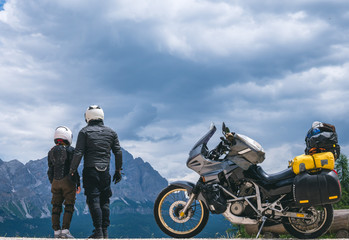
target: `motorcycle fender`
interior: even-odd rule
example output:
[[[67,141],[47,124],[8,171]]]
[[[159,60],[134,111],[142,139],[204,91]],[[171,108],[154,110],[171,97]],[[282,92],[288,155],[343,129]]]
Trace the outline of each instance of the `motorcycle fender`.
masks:
[[[195,184],[191,182],[185,181],[175,181],[177,182],[173,182],[169,185],[171,185],[184,188],[187,190],[189,195],[192,193],[193,189],[195,186]],[[202,201],[208,209],[208,205],[205,198],[203,196],[201,192],[200,192],[197,197],[197,199]]]
[[[169,185],[185,188],[188,192],[188,194],[191,194],[193,189],[195,185],[194,183],[186,181],[177,181],[172,183]]]

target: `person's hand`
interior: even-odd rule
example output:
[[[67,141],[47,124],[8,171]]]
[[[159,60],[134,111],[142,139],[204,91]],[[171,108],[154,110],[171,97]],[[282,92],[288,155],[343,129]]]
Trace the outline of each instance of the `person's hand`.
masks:
[[[115,170],[115,172],[113,176],[113,180],[114,184],[116,184],[121,181],[122,177],[121,174],[121,170]]]
[[[76,194],[79,194],[81,191],[81,187],[79,185],[76,190]]]

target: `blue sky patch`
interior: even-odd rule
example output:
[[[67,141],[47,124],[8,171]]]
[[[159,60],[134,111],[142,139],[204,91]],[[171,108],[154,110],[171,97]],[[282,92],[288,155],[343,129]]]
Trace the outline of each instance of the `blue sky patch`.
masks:
[[[4,0],[0,0],[0,11],[3,10],[4,10],[3,5],[4,5],[6,1]]]

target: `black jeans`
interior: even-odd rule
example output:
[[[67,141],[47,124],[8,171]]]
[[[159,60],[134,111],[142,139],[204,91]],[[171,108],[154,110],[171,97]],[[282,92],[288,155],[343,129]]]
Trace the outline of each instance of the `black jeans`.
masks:
[[[106,228],[111,224],[109,219],[110,213],[109,205],[110,201],[109,198],[113,195],[110,187],[111,181],[111,177],[109,173],[109,168],[105,171],[99,171],[93,167],[86,167],[83,171],[83,185],[87,199],[87,203],[89,208],[93,223],[95,228]]]

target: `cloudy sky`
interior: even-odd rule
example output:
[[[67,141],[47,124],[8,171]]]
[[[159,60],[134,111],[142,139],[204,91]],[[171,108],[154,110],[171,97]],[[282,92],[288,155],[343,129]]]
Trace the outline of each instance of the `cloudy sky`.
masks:
[[[22,163],[44,157],[53,143],[53,133],[56,126],[65,125],[71,128],[75,137],[85,124],[83,115],[89,104],[98,104],[105,110],[105,124],[115,129],[124,148],[136,157],[141,157],[168,179],[196,179],[197,175],[192,173],[185,165],[190,148],[209,128],[210,123],[214,122],[219,130],[223,121],[234,131],[247,135],[261,143],[266,152],[266,159],[262,165],[268,172],[275,172],[287,168],[287,162],[295,156],[303,153],[305,134],[314,120],[332,123],[337,127],[342,153],[349,154],[349,100],[349,2],[342,0],[305,1],[249,0],[245,1],[203,0],[121,0],[117,1],[69,0],[50,1],[42,0],[0,0],[0,159],[7,161],[18,158]],[[217,145],[220,134],[218,130],[210,145]]]

